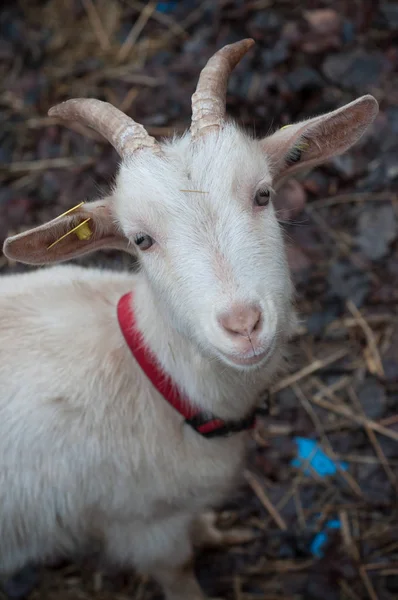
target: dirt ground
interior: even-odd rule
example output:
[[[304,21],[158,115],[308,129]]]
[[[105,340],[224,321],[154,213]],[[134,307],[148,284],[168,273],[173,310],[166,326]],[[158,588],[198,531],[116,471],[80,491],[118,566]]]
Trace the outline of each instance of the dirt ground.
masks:
[[[64,128],[46,115],[49,107],[69,97],[90,96],[112,102],[146,127],[155,138],[183,130],[190,125],[190,100],[201,68],[215,50],[227,43],[252,36],[257,44],[229,78],[228,113],[260,136],[284,124],[336,108],[365,93],[372,93],[380,102],[380,113],[372,127],[351,151],[284,187],[276,201],[286,235],[301,321],[293,346],[292,371],[271,390],[268,414],[263,415],[254,434],[243,485],[222,509],[221,521],[246,523],[258,532],[257,539],[246,546],[198,555],[197,572],[206,592],[233,600],[390,600],[398,598],[398,245],[398,3],[367,0],[343,1],[250,0],[141,2],[137,0],[16,0],[2,3],[0,10],[0,238],[44,222],[110,185],[118,161],[114,150],[94,133],[82,137],[80,128]],[[104,576],[85,565],[68,564],[43,570],[31,600],[153,600],[160,597],[157,585],[132,573]],[[82,262],[130,267],[130,259],[115,253],[101,253]],[[26,269],[1,257],[0,268],[5,273]]]

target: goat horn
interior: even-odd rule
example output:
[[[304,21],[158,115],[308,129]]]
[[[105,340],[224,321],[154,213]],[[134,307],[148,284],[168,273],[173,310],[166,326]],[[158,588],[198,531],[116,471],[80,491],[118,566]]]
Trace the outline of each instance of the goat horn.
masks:
[[[77,121],[94,129],[108,140],[122,158],[130,155],[139,149],[148,148],[155,152],[160,152],[160,147],[155,139],[148,134],[144,127],[136,122],[111,104],[95,99],[88,99],[78,98],[66,101],[51,108],[48,112],[49,116],[59,118],[66,121]]]
[[[225,117],[226,107],[226,98],[228,79],[233,69],[247,52],[255,43],[253,39],[248,38],[232,44],[225,46],[213,55],[209,60],[201,72],[196,90],[192,97],[192,113],[191,134],[193,139],[199,137],[205,133],[219,129],[223,122]]]

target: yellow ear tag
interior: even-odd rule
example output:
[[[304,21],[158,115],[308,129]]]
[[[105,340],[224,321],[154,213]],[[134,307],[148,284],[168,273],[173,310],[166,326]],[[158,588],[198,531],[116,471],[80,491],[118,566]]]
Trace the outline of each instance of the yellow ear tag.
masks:
[[[77,236],[80,240],[86,240],[90,238],[92,234],[90,227],[87,224],[90,219],[91,218],[87,218],[86,220],[79,224],[71,230],[56,240],[50,245],[47,248],[47,250],[51,248],[63,239],[72,233],[75,232]],[[80,207],[85,203],[82,202],[71,208],[55,218],[55,220],[60,218],[74,211]]]
[[[282,130],[286,128],[291,127],[291,125],[289,124],[287,125],[286,125],[280,128],[282,129],[279,130]]]
[[[88,217],[86,220],[79,224],[71,230],[56,240],[50,245],[47,247],[47,251],[54,246],[59,242],[71,234],[75,232],[78,238],[82,240],[86,240],[90,238],[92,234],[90,227],[86,224],[92,219]],[[83,232],[82,230],[83,227]]]
[[[87,220],[81,223],[75,231],[76,236],[81,240],[87,240],[91,238],[92,234],[92,232],[89,225],[88,224],[88,218]]]

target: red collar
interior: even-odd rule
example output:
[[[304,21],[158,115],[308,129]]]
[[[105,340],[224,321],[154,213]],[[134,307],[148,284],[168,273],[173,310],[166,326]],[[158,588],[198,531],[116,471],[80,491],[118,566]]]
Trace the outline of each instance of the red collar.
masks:
[[[160,393],[184,418],[187,423],[203,436],[208,437],[223,436],[253,428],[255,424],[255,411],[246,419],[238,421],[225,421],[210,413],[206,413],[193,407],[187,398],[180,393],[170,377],[164,373],[156,362],[156,359],[143,342],[143,338],[137,327],[132,305],[132,292],[126,294],[119,300],[117,308],[118,321],[125,340],[136,360],[151,382]]]

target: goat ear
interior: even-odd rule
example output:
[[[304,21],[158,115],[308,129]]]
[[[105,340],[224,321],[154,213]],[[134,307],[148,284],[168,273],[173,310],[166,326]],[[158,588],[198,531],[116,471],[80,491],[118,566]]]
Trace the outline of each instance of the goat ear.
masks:
[[[343,153],[360,139],[366,129],[374,120],[378,112],[378,103],[372,95],[366,95],[332,112],[292,125],[286,126],[259,142],[270,159],[275,183],[280,184],[282,180],[302,170],[307,170],[323,162],[332,157]]]
[[[106,198],[101,200],[79,205],[45,224],[6,239],[3,246],[3,252],[6,257],[26,264],[39,265],[61,262],[101,249],[116,249],[128,251],[128,241],[122,233],[118,231],[111,213],[111,198]]]

